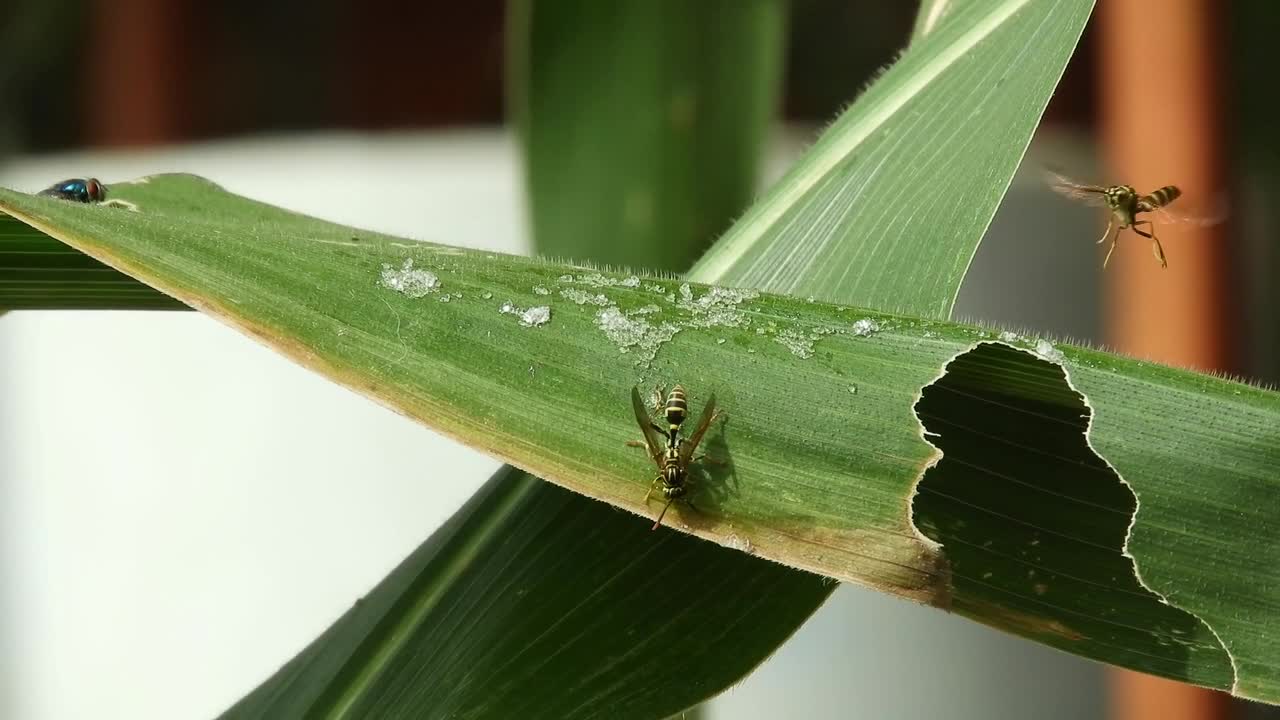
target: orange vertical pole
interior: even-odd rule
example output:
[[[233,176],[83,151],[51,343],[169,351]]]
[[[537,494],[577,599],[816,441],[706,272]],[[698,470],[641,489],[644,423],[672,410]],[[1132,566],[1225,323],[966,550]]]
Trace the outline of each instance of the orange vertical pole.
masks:
[[[1225,186],[1222,103],[1218,93],[1220,70],[1215,28],[1224,6],[1217,0],[1162,0],[1158,4],[1136,0],[1102,0],[1097,6],[1100,35],[1101,133],[1112,182],[1131,184],[1142,193],[1173,183],[1185,192],[1169,209],[1208,207]],[[1168,270],[1162,270],[1150,251],[1150,241],[1125,230],[1106,275],[1107,304],[1106,333],[1109,344],[1125,352],[1167,363],[1206,369],[1229,369],[1235,328],[1229,296],[1227,235],[1222,226],[1209,228],[1162,222],[1158,212],[1152,218],[1169,260]]]
[[[1223,7],[1219,0],[1101,0],[1096,7],[1099,36],[1100,127],[1106,162],[1113,174],[1108,182],[1131,184],[1143,193],[1168,184],[1178,185],[1186,194],[1170,208],[1210,204],[1226,185],[1222,103],[1218,93],[1220,69],[1216,30]],[[1152,214],[1170,266],[1163,271],[1150,251],[1150,241],[1125,230],[1105,276],[1107,344],[1124,352],[1161,362],[1204,369],[1230,369],[1236,328],[1230,296],[1228,235],[1222,226],[1210,228],[1162,223],[1158,214]],[[1117,670],[1112,673],[1110,715],[1115,720],[1222,720],[1228,716],[1231,701],[1227,695],[1133,672]]]
[[[1109,712],[1111,720],[1226,720],[1230,717],[1231,701],[1229,695],[1127,670],[1115,670],[1111,672]]]
[[[182,34],[184,11],[182,4],[159,0],[132,0],[125,2],[100,0],[92,5],[90,52],[84,72],[88,106],[92,111],[86,119],[86,139],[90,145],[107,146],[156,144],[181,139],[189,94],[184,91],[192,79],[184,75],[188,57]]]

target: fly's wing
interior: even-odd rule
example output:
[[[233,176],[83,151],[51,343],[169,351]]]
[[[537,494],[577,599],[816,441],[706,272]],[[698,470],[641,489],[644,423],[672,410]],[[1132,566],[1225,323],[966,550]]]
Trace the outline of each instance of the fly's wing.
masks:
[[[1051,189],[1063,195],[1086,203],[1091,205],[1104,206],[1107,188],[1100,186],[1080,183],[1054,171],[1046,169],[1045,173],[1046,181]]]
[[[653,427],[653,422],[648,412],[647,407],[641,398],[638,388],[633,386],[632,395],[633,408],[638,423],[644,435],[646,447],[651,457],[660,467],[662,466],[663,442]]]
[[[715,396],[711,395],[704,406],[694,431],[687,442],[681,443],[680,452],[682,464],[687,464],[715,417]]]

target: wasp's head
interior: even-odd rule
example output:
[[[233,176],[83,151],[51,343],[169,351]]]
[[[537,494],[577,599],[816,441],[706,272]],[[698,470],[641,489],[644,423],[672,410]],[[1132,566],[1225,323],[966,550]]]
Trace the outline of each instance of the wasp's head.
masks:
[[[1112,208],[1124,208],[1129,206],[1135,202],[1138,196],[1137,192],[1132,186],[1124,185],[1117,185],[1107,189],[1105,194],[1108,205]]]

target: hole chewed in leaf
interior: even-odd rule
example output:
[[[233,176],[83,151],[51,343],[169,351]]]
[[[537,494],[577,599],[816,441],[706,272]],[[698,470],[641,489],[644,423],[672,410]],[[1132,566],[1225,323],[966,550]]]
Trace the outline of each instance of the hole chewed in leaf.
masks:
[[[1113,469],[1090,448],[1086,438],[1091,412],[1058,365],[1000,343],[984,343],[950,361],[943,376],[924,389],[915,409],[930,440],[944,455],[920,480],[912,507],[914,524],[928,537],[941,544],[952,570],[954,610],[969,617],[1089,657],[1203,685],[1229,688],[1233,674],[1229,657],[1207,626],[1194,616],[1167,603],[1139,583],[1132,560],[1124,552],[1127,533],[1138,504],[1134,494]]]

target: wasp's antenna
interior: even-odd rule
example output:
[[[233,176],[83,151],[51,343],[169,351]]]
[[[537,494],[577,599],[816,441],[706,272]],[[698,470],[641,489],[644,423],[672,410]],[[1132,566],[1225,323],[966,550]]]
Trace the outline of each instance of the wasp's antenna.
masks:
[[[669,497],[660,514],[651,529],[652,532],[657,529],[661,524],[661,522],[667,510],[674,500],[674,496]]]

